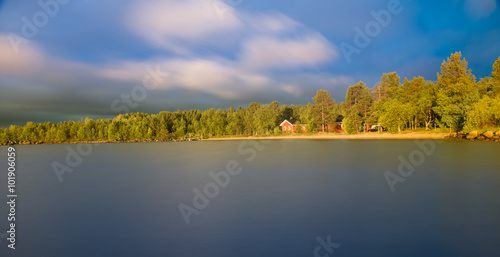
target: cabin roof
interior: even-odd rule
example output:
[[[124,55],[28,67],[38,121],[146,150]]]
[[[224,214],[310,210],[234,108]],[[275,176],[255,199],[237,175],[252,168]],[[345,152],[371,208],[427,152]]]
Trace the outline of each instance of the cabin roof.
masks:
[[[292,117],[291,116],[290,120],[285,119],[279,126],[283,126],[284,124],[288,122],[290,125],[295,126],[297,125],[302,126],[307,126],[307,124],[302,124],[298,123],[298,121]]]
[[[286,119],[278,126],[282,126],[286,123],[288,123],[293,126],[295,124],[293,124],[287,120]]]

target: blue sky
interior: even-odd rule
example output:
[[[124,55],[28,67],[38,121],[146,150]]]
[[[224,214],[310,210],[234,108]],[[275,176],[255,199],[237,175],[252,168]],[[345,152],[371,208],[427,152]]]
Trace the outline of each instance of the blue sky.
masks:
[[[371,88],[379,81],[382,73],[396,71],[402,78],[420,76],[435,81],[442,62],[455,51],[461,51],[477,79],[491,75],[492,64],[500,55],[500,25],[499,1],[489,0],[415,1],[403,0],[359,1],[319,0],[305,1],[213,0],[132,0],[84,1],[58,0],[22,1],[0,1],[0,126],[47,121],[78,120],[82,117],[111,117],[123,111],[155,113],[164,110],[222,108],[245,106],[252,102],[268,103],[274,99],[283,104],[307,104],[318,89],[327,89],[338,102],[343,101],[348,87],[361,80]]]

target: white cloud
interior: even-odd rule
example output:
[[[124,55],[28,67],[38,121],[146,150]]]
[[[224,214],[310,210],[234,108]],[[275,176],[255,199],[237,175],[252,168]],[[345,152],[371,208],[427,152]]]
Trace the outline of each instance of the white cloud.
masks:
[[[220,8],[208,0],[187,0],[183,1],[175,0],[164,1],[152,0],[138,1],[131,7],[129,16],[125,17],[129,27],[137,34],[145,38],[155,45],[164,47],[174,52],[182,54],[187,54],[191,51],[184,45],[185,43],[204,42],[209,37],[215,37],[223,33],[228,33],[240,27],[242,22],[233,15],[229,14],[224,14],[224,20],[220,19],[216,8]]]
[[[332,60],[337,54],[332,45],[325,39],[321,36],[317,35],[309,35],[299,39],[280,39],[265,37],[267,38],[258,38],[248,41],[244,44],[241,59],[245,67],[261,69],[285,69],[297,67],[312,67]]]
[[[480,19],[489,17],[490,15],[496,11],[497,5],[496,0],[466,0],[465,6],[465,10],[468,16],[474,19]]]
[[[264,75],[259,72],[242,69],[236,66],[235,62],[220,60],[198,59],[166,59],[143,62],[131,63],[132,62],[117,63],[113,66],[96,68],[96,73],[103,79],[120,81],[129,84],[141,85],[142,80],[147,73],[145,67],[149,65],[153,67],[158,63],[160,72],[169,73],[165,80],[156,90],[174,90],[179,89],[194,93],[205,93],[226,100],[237,100],[246,99],[250,96],[266,96],[283,93],[297,98],[306,95],[314,95],[315,91],[321,88],[329,90],[337,88],[343,88],[355,83],[353,78],[345,76],[334,76],[326,74],[313,74],[301,73],[283,77]]]
[[[12,37],[6,34],[0,34],[0,73],[9,74],[11,75],[16,74],[29,74],[34,71],[39,69],[42,64],[44,56],[40,50],[32,44],[28,45],[23,45],[17,53],[13,47],[11,42],[17,40]]]
[[[107,64],[95,70],[95,75],[99,77],[116,81],[125,82],[136,82],[136,83],[140,82],[147,73],[146,67],[149,65],[144,62],[117,62],[115,63]]]
[[[250,92],[256,92],[274,84],[276,89],[296,96],[300,95],[299,85],[282,85],[269,72],[280,70],[315,67],[334,60],[338,53],[337,47],[329,42],[323,36],[281,13],[251,13],[242,11],[238,6],[232,7],[219,1],[201,0],[178,1],[174,0],[162,1],[149,0],[145,1],[137,1],[130,10],[127,22],[132,31],[155,46],[160,46],[175,55],[170,59],[156,60],[170,75],[168,84],[162,85],[164,89],[178,88],[207,93],[226,99],[238,99]],[[141,75],[134,71],[143,69],[146,63],[138,64],[123,63],[116,67],[108,67],[100,71],[100,75],[109,79],[124,80],[135,79],[139,81]],[[215,52],[209,57],[198,55],[197,50],[206,48],[220,50],[225,54]],[[216,41],[220,45],[221,37],[231,39],[222,50],[213,47]]]
[[[147,73],[146,66],[154,67],[158,64],[162,72],[169,74],[163,83],[156,88],[158,94],[151,94],[151,101],[158,95],[173,92],[186,92],[205,96],[209,95],[220,100],[248,100],[252,101],[283,96],[297,98],[308,94],[311,87],[331,86],[335,77],[323,77],[319,79],[313,76],[288,78],[279,77],[271,72],[278,69],[294,69],[306,67],[316,67],[334,59],[337,54],[336,47],[318,33],[307,28],[291,18],[279,13],[265,14],[243,13],[236,7],[224,13],[224,20],[220,17],[211,0],[164,1],[148,0],[136,1],[127,16],[127,28],[153,46],[163,48],[156,58],[137,60],[110,60],[103,64],[86,63],[58,58],[45,54],[37,48],[36,42],[30,42],[19,54],[15,54],[5,36],[0,35],[0,74],[5,73],[17,79],[15,84],[23,84],[28,88],[42,92],[53,98],[63,94],[67,98],[76,98],[87,96],[89,101],[101,101],[104,106],[110,107],[105,101],[130,92],[130,88],[141,85]],[[221,35],[234,39],[228,44],[230,48],[221,50],[213,45],[220,45]],[[212,55],[206,56],[198,54],[199,49],[210,49]],[[166,51],[170,57],[163,57]]]
[[[300,89],[300,87],[292,85],[286,84],[284,85],[282,85],[281,89],[286,92],[296,97],[302,96],[303,90]]]
[[[333,95],[339,88],[343,88],[342,89],[355,84],[355,81],[352,77],[339,75],[321,74],[313,74],[301,73],[288,76],[285,78],[275,78],[275,83],[280,83],[280,89],[289,94],[297,98],[306,95],[311,96],[315,95],[318,89],[324,89],[328,91]],[[335,97],[339,97],[336,94]]]
[[[161,72],[168,73],[165,83],[158,86],[158,90],[173,89],[184,89],[189,91],[202,92],[217,96],[224,99],[241,99],[247,92],[253,92],[264,89],[271,81],[271,79],[263,75],[256,73],[245,72],[237,68],[233,63],[221,60],[195,59],[190,60],[184,59],[173,59],[169,60],[157,60],[153,62],[124,63],[118,64],[113,67],[102,68],[97,70],[97,74],[103,78],[107,79],[140,83],[147,73],[145,67],[154,63],[158,64]]]
[[[192,61],[176,61],[167,63],[169,70],[173,70],[170,85],[177,86],[187,89],[210,93],[217,96],[227,99],[237,99],[242,97],[247,92],[262,88],[270,79],[258,74],[244,73],[233,67],[216,62],[207,60],[194,60]]]
[[[183,57],[199,58],[195,53],[196,49],[213,47],[216,41],[220,45],[221,37],[230,39],[231,43],[225,45],[223,51],[231,50],[239,59],[238,66],[255,70],[272,69],[282,69],[306,67],[313,67],[333,60],[338,54],[337,48],[318,33],[307,28],[298,22],[283,14],[277,12],[268,14],[244,12],[232,7],[225,6],[231,10],[225,12],[222,20],[219,15],[217,2],[204,0],[190,0],[182,2],[173,0],[163,1],[150,0],[136,3],[127,19],[129,25],[135,33],[148,40],[151,44],[163,47]]]
[[[280,13],[274,13],[272,14],[261,14],[254,17],[248,17],[248,22],[251,27],[255,30],[260,33],[279,33],[290,32],[303,26],[287,16]]]

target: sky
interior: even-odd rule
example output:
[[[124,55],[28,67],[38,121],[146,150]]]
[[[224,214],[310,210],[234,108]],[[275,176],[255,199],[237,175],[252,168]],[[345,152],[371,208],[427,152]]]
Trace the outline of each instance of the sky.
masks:
[[[371,89],[384,73],[396,71],[401,78],[423,77],[436,82],[441,63],[454,52],[461,51],[477,79],[491,75],[493,62],[500,56],[500,1],[486,0],[413,1],[409,0],[313,0],[309,1],[217,0],[108,0],[104,1],[48,0],[32,1],[0,0],[0,128],[11,124],[24,125],[27,121],[40,122],[57,122],[85,118],[110,118],[125,112],[157,113],[161,111],[239,107],[247,107],[252,101],[265,104],[275,100],[283,104],[307,104],[319,89],[327,89],[337,102],[343,102],[348,87],[362,80]]]

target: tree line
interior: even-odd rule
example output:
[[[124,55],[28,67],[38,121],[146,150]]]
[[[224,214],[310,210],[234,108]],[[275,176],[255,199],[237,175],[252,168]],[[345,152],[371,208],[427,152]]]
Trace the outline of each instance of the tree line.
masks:
[[[281,134],[280,124],[283,120],[292,118],[302,124],[306,124],[308,132],[328,132],[329,125],[335,126],[335,122],[339,116],[344,116],[343,123],[348,134],[366,131],[367,126],[378,124],[393,133],[405,130],[423,128],[428,130],[434,128],[446,128],[452,131],[468,130],[492,127],[500,127],[500,56],[494,64],[491,77],[487,76],[477,81],[459,51],[443,62],[436,82],[426,80],[422,77],[415,77],[411,80],[405,78],[402,83],[396,72],[384,73],[378,83],[370,89],[361,81],[348,88],[344,102],[337,104],[326,90],[318,90],[313,102],[306,105],[281,105],[275,101],[268,104],[252,103],[247,107],[230,108],[226,110],[216,109],[179,111],[173,112],[163,111],[157,114],[137,113],[120,114],[112,119],[101,119],[95,120],[88,118],[77,121],[68,121],[55,124],[49,122],[41,123],[28,122],[25,126],[12,125],[8,128],[0,129],[0,144],[39,143],[57,143],[99,141],[163,141],[183,139],[197,139],[227,136],[256,136]]]

